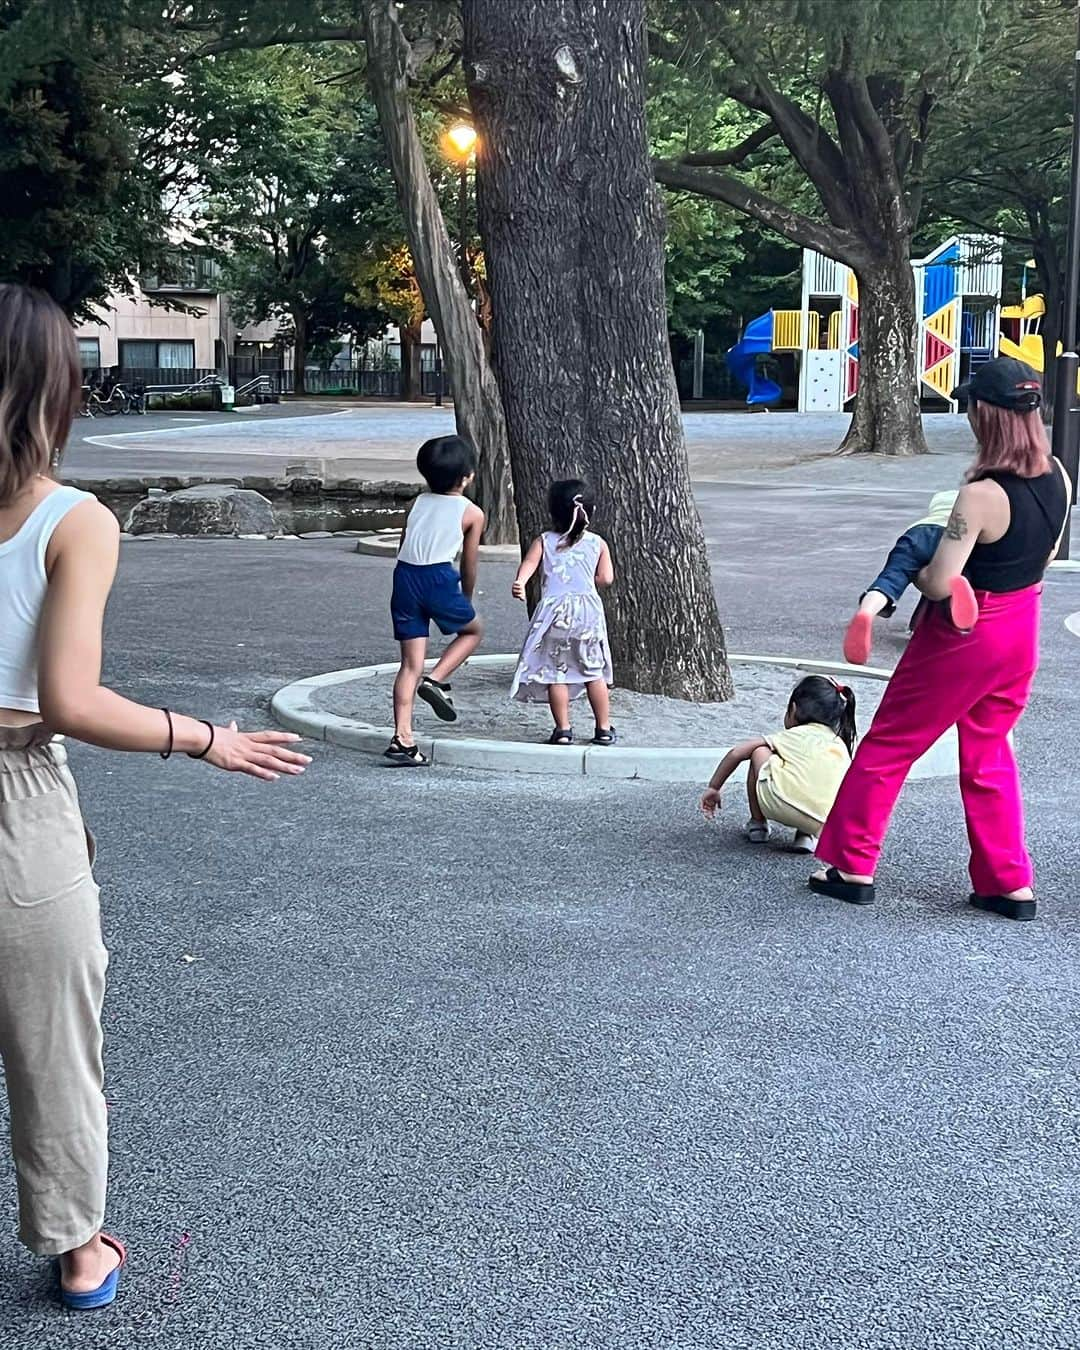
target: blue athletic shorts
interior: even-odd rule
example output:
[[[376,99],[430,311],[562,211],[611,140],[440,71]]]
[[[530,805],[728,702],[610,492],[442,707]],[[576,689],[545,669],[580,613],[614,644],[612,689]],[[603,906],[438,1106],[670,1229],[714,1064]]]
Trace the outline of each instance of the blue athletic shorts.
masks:
[[[462,592],[460,575],[452,564],[415,565],[399,561],[394,570],[391,609],[395,640],[402,641],[429,636],[430,624],[433,620],[444,635],[457,634],[477,617],[472,603]]]

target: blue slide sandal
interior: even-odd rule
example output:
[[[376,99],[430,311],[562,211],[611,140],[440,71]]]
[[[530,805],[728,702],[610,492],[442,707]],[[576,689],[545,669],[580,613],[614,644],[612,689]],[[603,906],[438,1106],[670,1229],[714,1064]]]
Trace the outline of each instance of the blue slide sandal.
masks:
[[[109,1235],[101,1233],[101,1242],[116,1251],[120,1257],[119,1264],[96,1289],[85,1292],[76,1293],[65,1290],[61,1284],[60,1293],[61,1300],[65,1307],[75,1310],[93,1310],[103,1308],[111,1304],[116,1298],[120,1274],[126,1262],[126,1249],[119,1240]]]

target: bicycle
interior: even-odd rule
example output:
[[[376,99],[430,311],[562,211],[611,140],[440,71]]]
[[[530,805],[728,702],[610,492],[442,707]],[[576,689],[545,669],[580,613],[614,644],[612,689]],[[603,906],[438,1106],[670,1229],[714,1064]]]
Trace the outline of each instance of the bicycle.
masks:
[[[115,416],[120,414],[125,410],[126,396],[121,386],[114,386],[106,397],[96,388],[91,388],[86,399],[87,415],[93,417],[98,415],[107,416]]]

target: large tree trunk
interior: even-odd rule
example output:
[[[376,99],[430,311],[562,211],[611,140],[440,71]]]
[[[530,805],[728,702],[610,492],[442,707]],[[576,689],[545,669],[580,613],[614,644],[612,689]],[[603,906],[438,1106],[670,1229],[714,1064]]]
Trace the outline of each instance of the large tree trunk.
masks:
[[[293,342],[293,395],[306,395],[307,324],[307,314],[301,310],[292,310],[292,316],[294,333]]]
[[[547,527],[546,498],[551,480],[580,475],[595,484],[599,529],[612,543],[617,580],[606,601],[617,682],[632,689],[697,699],[727,699],[733,691],[701,524],[693,501],[675,381],[667,343],[662,243],[665,219],[652,177],[645,127],[645,0],[463,0],[467,78],[480,136],[478,162],[481,227],[493,304],[493,344],[510,434],[515,491],[523,542]]]
[[[421,351],[422,331],[422,319],[418,321],[399,325],[401,361],[401,392],[404,401],[418,400],[422,394]]]
[[[917,336],[915,287],[907,240],[902,240],[886,255],[876,257],[871,265],[856,269],[859,299],[859,382],[853,417],[840,449],[847,451],[897,456],[928,453],[922,426],[917,369]]]
[[[1033,232],[1033,253],[1037,274],[1043,286],[1045,313],[1040,330],[1043,341],[1042,406],[1043,419],[1048,424],[1052,422],[1056,390],[1056,355],[1063,328],[1065,279],[1064,270],[1056,240],[1048,229],[1041,228],[1038,218],[1029,218]]]
[[[363,11],[366,35],[368,80],[378,112],[404,218],[410,250],[427,310],[438,332],[453,391],[457,430],[476,447],[478,459],[476,498],[487,516],[486,542],[494,543],[516,542],[517,536],[504,415],[498,385],[484,352],[480,329],[458,271],[457,262],[429,175],[409,98],[407,79],[409,45],[401,30],[394,0],[364,0]]]

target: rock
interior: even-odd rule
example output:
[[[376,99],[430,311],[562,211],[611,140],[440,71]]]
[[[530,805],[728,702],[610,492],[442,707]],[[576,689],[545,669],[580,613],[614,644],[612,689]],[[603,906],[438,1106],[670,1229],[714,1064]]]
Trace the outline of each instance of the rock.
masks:
[[[323,478],[313,475],[297,475],[287,479],[287,489],[293,496],[318,496],[323,492]]]
[[[328,531],[311,531],[307,532],[302,532],[299,537],[305,540],[318,540],[332,538],[334,533]]]
[[[135,535],[194,535],[235,537],[246,534],[276,534],[277,525],[270,502],[256,492],[223,484],[206,484],[147,498],[134,507],[125,524],[126,530]]]

